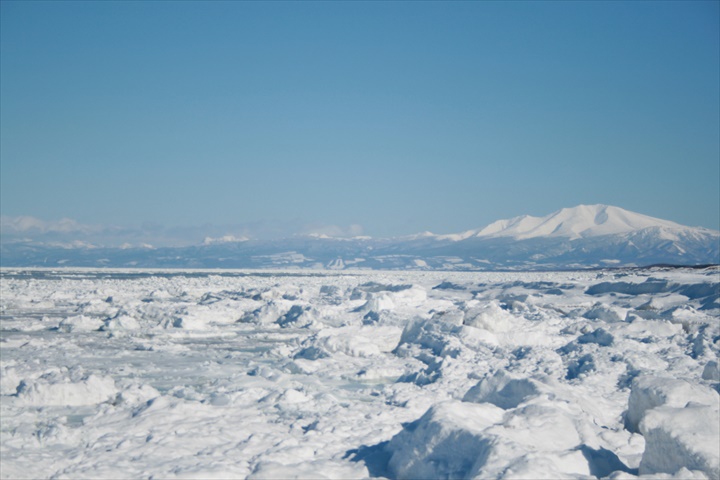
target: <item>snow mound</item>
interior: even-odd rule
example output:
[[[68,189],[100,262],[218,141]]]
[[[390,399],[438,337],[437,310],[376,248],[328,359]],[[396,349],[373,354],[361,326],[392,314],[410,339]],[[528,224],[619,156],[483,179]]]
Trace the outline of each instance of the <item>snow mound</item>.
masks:
[[[90,375],[80,381],[74,382],[70,381],[66,378],[60,378],[55,374],[43,376],[34,381],[21,381],[17,389],[17,397],[21,403],[26,405],[41,406],[53,405],[60,406],[72,406],[93,405],[107,401],[114,397],[117,393],[114,380],[109,377],[94,375]]]

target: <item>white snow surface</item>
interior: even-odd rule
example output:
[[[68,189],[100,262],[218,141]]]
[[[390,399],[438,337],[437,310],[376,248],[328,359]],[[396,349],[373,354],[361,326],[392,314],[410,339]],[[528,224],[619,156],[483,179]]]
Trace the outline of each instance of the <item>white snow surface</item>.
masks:
[[[147,478],[386,478],[390,479],[489,478],[711,479],[720,477],[720,435],[719,431],[720,273],[718,269],[658,269],[523,273],[335,271],[191,271],[3,269],[0,273],[0,479]]]

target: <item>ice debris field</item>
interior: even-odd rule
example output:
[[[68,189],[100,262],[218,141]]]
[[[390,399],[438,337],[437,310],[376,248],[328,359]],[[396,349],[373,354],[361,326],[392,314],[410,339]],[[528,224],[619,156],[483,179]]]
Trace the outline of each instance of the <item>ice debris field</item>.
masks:
[[[720,312],[720,270],[709,268],[530,273],[366,272],[325,273],[62,270],[3,269],[1,274],[0,453],[2,478],[284,478],[369,478],[407,479],[474,478],[718,478],[720,474],[719,390]]]

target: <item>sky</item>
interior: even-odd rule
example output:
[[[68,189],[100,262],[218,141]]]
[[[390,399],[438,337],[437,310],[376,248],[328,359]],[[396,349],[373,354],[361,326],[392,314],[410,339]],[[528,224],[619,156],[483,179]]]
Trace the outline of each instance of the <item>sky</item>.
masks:
[[[207,235],[277,236],[314,231],[338,235],[396,236],[420,232],[451,233],[481,227],[499,219],[526,214],[540,216],[580,204],[608,204],[687,225],[720,229],[720,1],[644,2],[111,2],[19,2],[4,0],[0,4],[0,211],[6,224],[62,225],[66,228],[182,232],[194,238]]]

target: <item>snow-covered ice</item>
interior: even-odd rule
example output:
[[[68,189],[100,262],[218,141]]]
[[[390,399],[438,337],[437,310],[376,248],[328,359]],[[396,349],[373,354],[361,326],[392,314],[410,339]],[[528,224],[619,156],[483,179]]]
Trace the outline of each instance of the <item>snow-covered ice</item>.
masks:
[[[0,304],[0,477],[5,478],[442,478],[718,478],[720,474],[720,373],[720,269],[659,269],[516,273],[338,271],[323,272],[82,270],[2,269]]]

